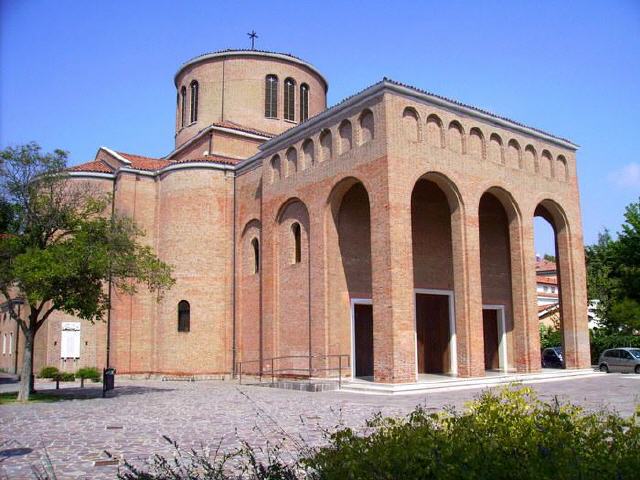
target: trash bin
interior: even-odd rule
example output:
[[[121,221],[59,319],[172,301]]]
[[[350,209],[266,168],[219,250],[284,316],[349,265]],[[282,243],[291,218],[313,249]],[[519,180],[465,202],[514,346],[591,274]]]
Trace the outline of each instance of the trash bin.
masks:
[[[114,385],[116,369],[114,368],[104,368],[103,371],[103,398],[108,390],[114,390]]]

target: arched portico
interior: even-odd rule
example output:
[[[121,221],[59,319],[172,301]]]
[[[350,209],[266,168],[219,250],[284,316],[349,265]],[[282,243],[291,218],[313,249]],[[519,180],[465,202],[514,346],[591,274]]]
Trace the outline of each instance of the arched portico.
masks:
[[[582,285],[578,283],[579,279],[584,277],[584,255],[580,241],[577,248],[574,244],[576,242],[575,235],[571,228],[569,220],[563,208],[556,201],[549,199],[544,199],[535,206],[534,217],[542,217],[552,226],[554,236],[557,276],[559,291],[560,329],[562,338],[565,368],[587,368],[590,364],[589,343],[588,336],[586,304],[586,292]]]

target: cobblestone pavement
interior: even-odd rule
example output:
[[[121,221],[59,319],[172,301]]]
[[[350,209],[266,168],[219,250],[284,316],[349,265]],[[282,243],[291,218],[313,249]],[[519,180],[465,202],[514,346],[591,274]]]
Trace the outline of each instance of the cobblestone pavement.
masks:
[[[117,466],[95,466],[94,461],[106,459],[105,450],[139,463],[154,453],[171,454],[171,448],[161,436],[166,435],[185,447],[220,446],[222,450],[231,450],[244,440],[255,446],[264,446],[267,440],[276,441],[286,432],[293,438],[303,438],[309,445],[323,442],[323,430],[338,425],[362,426],[364,421],[380,410],[385,415],[403,415],[419,404],[431,409],[439,409],[445,405],[460,407],[479,394],[482,389],[393,396],[383,396],[334,392],[311,393],[252,386],[240,386],[231,382],[175,382],[119,380],[112,398],[71,399],[53,403],[13,404],[0,406],[0,478],[32,478],[32,465],[42,466],[45,448],[59,479],[76,478],[99,479],[116,477]],[[640,375],[609,374],[595,377],[570,379],[533,384],[542,399],[551,400],[554,396],[580,404],[590,409],[606,406],[628,416],[640,401]],[[84,390],[86,397],[97,396],[101,390],[93,386]],[[74,388],[63,391],[75,395],[78,390]]]

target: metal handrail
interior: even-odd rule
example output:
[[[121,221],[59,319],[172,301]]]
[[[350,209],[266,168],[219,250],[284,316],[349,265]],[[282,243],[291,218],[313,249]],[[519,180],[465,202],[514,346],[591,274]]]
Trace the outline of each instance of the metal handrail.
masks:
[[[342,372],[343,368],[350,368],[350,354],[316,354],[314,355],[295,355],[272,357],[267,359],[263,359],[243,361],[237,363],[237,368],[239,383],[242,385],[243,365],[247,364],[256,363],[260,363],[260,382],[264,373],[264,363],[270,364],[271,383],[275,383],[276,373],[283,372],[307,372],[310,380],[315,372],[338,371],[338,384],[340,389],[342,384]],[[287,368],[275,369],[275,362],[281,360],[289,360],[292,359],[309,359],[309,367],[305,368]],[[338,367],[314,368],[312,365],[312,359],[330,359],[333,358],[338,358]],[[343,366],[342,358],[346,358],[346,365]]]

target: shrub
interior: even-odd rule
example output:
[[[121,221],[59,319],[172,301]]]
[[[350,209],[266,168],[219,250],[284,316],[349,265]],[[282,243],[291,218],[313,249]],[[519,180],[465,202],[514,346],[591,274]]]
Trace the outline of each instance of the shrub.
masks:
[[[553,327],[547,326],[542,323],[539,327],[540,333],[540,337],[541,349],[562,346],[562,339],[561,332],[557,329]]]
[[[54,378],[54,380],[57,380],[61,382],[71,382],[75,381],[75,374],[71,372],[59,372]]]
[[[305,478],[314,480],[353,479],[486,479],[535,479],[612,478],[623,480],[636,478],[640,469],[640,407],[628,420],[605,410],[587,413],[580,407],[557,402],[545,403],[537,399],[532,389],[525,387],[510,387],[499,391],[486,391],[462,412],[451,409],[438,413],[429,413],[420,406],[405,418],[383,418],[380,414],[367,422],[367,429],[359,432],[350,428],[341,428],[327,436],[328,445],[320,448],[298,446],[298,460],[289,460],[292,452],[275,448],[259,456],[249,445],[230,454],[221,454],[217,449],[212,457],[205,451],[182,451],[172,442],[178,453],[169,460],[157,454],[146,466],[149,470],[139,469],[126,461],[117,477],[128,480],[171,478],[210,479],[286,479]]]
[[[87,367],[81,368],[76,372],[76,377],[79,378],[89,379],[95,382],[99,382],[101,377],[100,373],[97,368],[91,367]]]
[[[52,379],[54,378],[60,373],[57,367],[53,366],[46,366],[41,369],[39,373],[39,377],[42,378]]]

